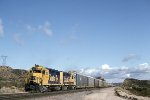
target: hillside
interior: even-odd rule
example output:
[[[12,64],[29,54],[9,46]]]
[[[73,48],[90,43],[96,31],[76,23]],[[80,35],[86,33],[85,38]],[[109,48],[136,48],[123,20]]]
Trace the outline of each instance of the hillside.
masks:
[[[143,96],[149,96],[150,98],[150,80],[140,80],[129,78],[131,79],[125,79],[122,86],[123,89],[127,90],[136,95]]]
[[[28,75],[28,72],[26,70],[16,69],[12,69],[11,67],[7,66],[0,66],[0,89],[5,88],[3,87],[7,87],[8,89],[8,87],[15,88],[24,88],[25,80]]]

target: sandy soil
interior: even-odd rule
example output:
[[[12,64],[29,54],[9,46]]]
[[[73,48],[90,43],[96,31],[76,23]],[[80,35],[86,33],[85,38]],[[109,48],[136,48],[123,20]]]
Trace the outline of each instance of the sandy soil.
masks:
[[[101,89],[97,90],[87,91],[75,93],[66,94],[53,96],[50,96],[38,98],[26,99],[29,100],[125,100],[119,97],[114,94],[114,88],[112,87],[110,88]]]

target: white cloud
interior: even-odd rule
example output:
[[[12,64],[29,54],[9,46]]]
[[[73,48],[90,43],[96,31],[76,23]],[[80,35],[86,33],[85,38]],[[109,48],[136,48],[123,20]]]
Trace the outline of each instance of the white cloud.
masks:
[[[101,70],[110,70],[111,69],[109,65],[107,64],[103,64],[101,68],[103,69]]]
[[[140,70],[150,68],[150,65],[147,63],[142,63],[144,64],[139,64],[139,69],[142,69]]]
[[[130,74],[126,74],[126,75],[129,79],[130,75]]]
[[[15,33],[13,37],[14,40],[17,44],[22,45],[23,45],[24,41],[22,35],[18,33]]]
[[[27,31],[31,33],[36,33],[34,32],[39,33],[40,33],[44,34],[49,37],[51,37],[53,34],[52,27],[51,29],[51,25],[47,20],[44,24],[38,25],[33,27],[33,26],[28,24],[27,26],[26,24],[26,27]]]
[[[107,64],[104,64],[100,67],[96,67],[77,69],[77,72],[90,76],[97,77],[101,76],[105,78],[108,82],[123,82],[125,78],[130,78],[143,79],[150,80],[149,75],[150,77],[150,64],[148,63],[142,63],[144,64],[140,64],[136,66],[130,67],[123,66],[121,67],[111,67]]]
[[[81,69],[77,69],[76,71],[81,74],[91,76],[96,76],[97,73],[100,73],[98,69],[96,68],[84,68],[86,69],[83,68]]]
[[[84,72],[86,75],[90,75],[96,72],[96,69],[94,68],[88,68],[90,69],[85,69]]]
[[[135,54],[130,54],[126,56],[125,56],[122,61],[123,62],[127,62],[131,60],[139,60],[141,57],[139,55]]]
[[[119,68],[121,69],[119,70],[128,70],[130,68],[123,66]]]
[[[150,77],[150,65],[148,63],[144,63],[142,64],[137,65],[139,66],[135,66],[128,68],[130,67],[113,67],[109,69],[111,70],[108,70],[108,73],[105,73],[101,72],[102,74],[106,79],[107,80],[111,79],[112,81],[114,78],[114,82],[117,77],[119,81],[123,80],[122,81],[126,78],[132,78],[143,79],[150,80],[149,75]]]
[[[35,32],[37,29],[31,26],[32,25],[27,25],[26,27],[29,32]]]
[[[4,33],[4,28],[1,18],[0,20],[0,37],[3,37]]]
[[[53,33],[51,27],[50,23],[48,21],[46,22],[42,25],[38,25],[40,26],[38,27],[40,31],[44,33],[45,34],[50,37],[50,35],[51,37]]]

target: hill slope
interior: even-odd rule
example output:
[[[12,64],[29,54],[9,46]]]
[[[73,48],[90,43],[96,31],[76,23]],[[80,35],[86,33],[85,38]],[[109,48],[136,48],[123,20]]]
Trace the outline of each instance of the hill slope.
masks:
[[[127,78],[129,79],[125,79],[122,86],[124,89],[128,90],[132,93],[136,95],[143,96],[149,96],[150,98],[150,80],[140,80],[129,78],[131,79]]]
[[[20,88],[24,88],[25,80],[26,79],[28,75],[28,71],[19,69],[12,69],[11,67],[7,66],[0,66],[0,88],[7,87],[13,87]]]

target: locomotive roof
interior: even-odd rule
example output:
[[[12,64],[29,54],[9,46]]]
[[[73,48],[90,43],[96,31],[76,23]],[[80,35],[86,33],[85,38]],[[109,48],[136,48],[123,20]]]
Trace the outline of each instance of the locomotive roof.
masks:
[[[56,70],[57,69],[48,68],[46,69],[58,72],[64,72],[66,74],[70,74],[68,72]]]
[[[46,68],[46,69],[55,71],[60,72],[62,72],[55,69],[50,68]]]

